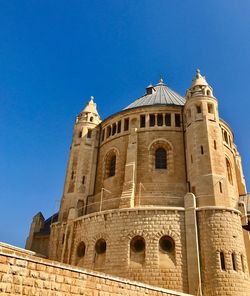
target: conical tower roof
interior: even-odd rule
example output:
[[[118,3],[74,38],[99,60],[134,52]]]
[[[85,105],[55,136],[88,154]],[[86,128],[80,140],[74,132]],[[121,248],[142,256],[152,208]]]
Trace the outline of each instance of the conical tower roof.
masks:
[[[150,85],[147,88],[147,93],[133,102],[124,109],[129,109],[143,106],[162,105],[178,105],[183,106],[185,103],[185,99],[180,95],[171,89],[164,83],[162,77],[159,82],[159,83],[154,86]]]

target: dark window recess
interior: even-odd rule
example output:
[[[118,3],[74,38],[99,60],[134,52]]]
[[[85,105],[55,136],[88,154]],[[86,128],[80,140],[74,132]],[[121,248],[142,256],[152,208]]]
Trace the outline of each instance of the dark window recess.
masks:
[[[129,118],[125,118],[124,121],[124,131],[128,131],[129,129]]]
[[[75,174],[75,172],[73,170],[71,174],[71,178],[73,181]]]
[[[203,146],[200,147],[201,151],[202,156],[204,153],[204,151]]]
[[[103,129],[102,132],[102,141],[104,141],[105,135],[105,129]]]
[[[83,137],[82,136],[82,131],[80,131],[79,134],[79,138]]]
[[[82,184],[86,183],[85,182],[85,176],[83,176],[82,179]]]
[[[100,239],[96,242],[95,246],[95,250],[97,254],[104,254],[106,251],[106,246],[107,248],[106,243],[107,242],[103,239]]]
[[[213,105],[211,104],[209,104],[207,105],[208,109],[208,113],[214,113],[213,110]]]
[[[112,126],[112,135],[115,135],[116,131],[116,124],[115,122]]]
[[[88,129],[87,136],[87,138],[91,138],[92,134],[92,130],[90,129]]]
[[[175,114],[175,125],[176,127],[180,127],[181,125],[181,119],[180,114]]]
[[[163,148],[158,148],[155,153],[155,168],[158,169],[166,169],[167,167],[167,154],[165,149]]]
[[[116,157],[115,155],[110,159],[109,166],[109,177],[111,177],[115,175],[116,163]]]
[[[219,182],[220,193],[224,192],[223,191],[222,184],[222,182]]]
[[[107,138],[110,137],[111,133],[111,126],[108,126],[107,129]]]
[[[117,133],[120,133],[121,131],[121,121],[118,121],[117,129]]]
[[[90,116],[90,120],[92,123],[94,118],[92,116],[91,118]]]
[[[174,241],[171,237],[167,236],[163,236],[159,241],[159,246],[161,251],[165,253],[169,253],[173,251],[175,247],[175,245]]]
[[[162,114],[158,114],[157,117],[157,125],[159,126],[163,126],[163,115]]]
[[[131,241],[130,243],[130,247],[133,252],[137,253],[144,252],[145,250],[145,241],[143,237],[139,236],[135,236]]]
[[[146,124],[146,120],[145,115],[141,115],[140,118],[140,127],[143,128],[144,128]]]
[[[201,113],[201,105],[197,105],[196,107],[197,113]]]
[[[236,257],[235,253],[232,253],[232,262],[233,270],[237,271],[235,270],[237,270],[236,261]]]
[[[221,270],[226,270],[225,264],[225,260],[224,253],[222,252],[220,252],[220,262]]]
[[[228,180],[231,185],[233,185],[233,181],[232,172],[231,166],[229,161],[226,157],[226,163],[228,178]]]
[[[241,259],[242,271],[245,272],[244,258],[242,254],[241,255]]]
[[[155,114],[150,114],[150,127],[155,126]]]
[[[167,126],[171,126],[171,115],[172,114],[168,113],[166,114],[165,115],[165,125]]]
[[[193,163],[193,158],[191,154],[191,163]]]
[[[215,151],[217,148],[217,144],[215,140],[214,141],[214,147]]]
[[[77,250],[77,256],[81,258],[82,257],[84,257],[85,253],[86,247],[84,242],[82,242],[78,245]]]

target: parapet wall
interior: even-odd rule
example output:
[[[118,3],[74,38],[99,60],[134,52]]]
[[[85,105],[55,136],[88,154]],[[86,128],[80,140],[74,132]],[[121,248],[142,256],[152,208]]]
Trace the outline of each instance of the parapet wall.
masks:
[[[88,271],[84,269],[76,268],[65,264],[37,257],[34,252],[29,251],[11,246],[0,242],[0,295],[57,295],[63,296],[70,295],[101,296],[116,295],[136,296],[151,295],[157,296],[170,295],[189,295],[186,294],[156,287],[138,282],[108,275],[97,272]]]

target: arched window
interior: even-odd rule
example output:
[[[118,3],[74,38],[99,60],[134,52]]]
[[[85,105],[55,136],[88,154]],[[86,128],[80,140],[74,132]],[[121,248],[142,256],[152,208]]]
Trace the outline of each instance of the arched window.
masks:
[[[116,155],[114,155],[110,158],[109,165],[109,172],[108,176],[111,177],[115,175],[116,163]]]
[[[232,262],[233,270],[237,271],[236,258],[236,257],[235,253],[232,253],[231,257],[232,255]]]
[[[232,171],[230,163],[228,159],[226,157],[226,163],[227,171],[228,179],[229,183],[233,185]]]
[[[158,169],[166,169],[167,167],[167,154],[165,149],[163,148],[158,148],[155,152],[155,168]]]
[[[225,261],[224,253],[222,252],[220,252],[220,264],[221,270],[226,270]]]

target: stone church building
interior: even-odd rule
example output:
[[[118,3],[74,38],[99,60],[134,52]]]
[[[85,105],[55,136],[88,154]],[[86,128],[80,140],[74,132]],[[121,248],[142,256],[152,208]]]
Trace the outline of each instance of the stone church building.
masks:
[[[241,164],[241,158],[234,141],[234,135],[230,126],[219,117],[218,102],[205,78],[198,70],[184,98],[169,88],[162,79],[155,85],[149,85],[146,89],[145,94],[120,111],[101,121],[92,96],[83,111],[76,118],[66,174],[64,189],[59,212],[46,220],[39,212],[33,219],[26,247],[52,260],[169,289],[194,295],[250,295],[250,243],[247,229],[247,203],[248,197]]]

